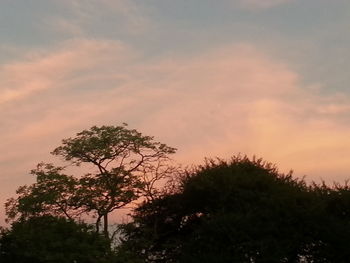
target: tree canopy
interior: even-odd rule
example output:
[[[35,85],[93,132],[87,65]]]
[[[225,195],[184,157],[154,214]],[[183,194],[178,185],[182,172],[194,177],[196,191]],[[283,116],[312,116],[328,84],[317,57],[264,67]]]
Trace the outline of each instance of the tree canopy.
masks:
[[[93,231],[92,227],[82,223],[76,223],[68,219],[49,216],[42,216],[40,217],[33,217],[27,220],[23,220],[13,223],[11,230],[5,230],[1,233],[0,244],[0,262],[5,263],[45,263],[70,263],[75,262],[83,263],[110,262],[112,255],[109,243],[104,237]]]
[[[215,160],[207,160],[206,164],[182,177],[177,192],[143,204],[135,210],[132,223],[123,226],[124,242],[120,249],[128,251],[132,255],[148,262],[347,262],[350,253],[346,246],[350,240],[350,230],[348,209],[349,191],[347,187],[330,188],[324,185],[307,185],[304,180],[293,178],[291,173],[285,174],[279,173],[276,167],[259,159],[250,160],[246,157],[234,157],[231,161]]]
[[[57,167],[52,164],[41,163],[30,173],[36,176],[36,183],[28,186],[22,186],[17,191],[18,197],[9,199],[6,204],[6,210],[9,219],[22,218],[48,214],[58,216],[64,216],[71,219],[78,218],[85,213],[93,213],[96,218],[95,228],[98,232],[103,217],[104,233],[108,237],[108,214],[115,210],[125,206],[142,195],[153,196],[156,192],[154,185],[155,181],[161,179],[171,171],[167,163],[170,154],[174,153],[176,149],[156,141],[150,136],[145,136],[134,129],[128,129],[126,124],[119,126],[109,126],[93,127],[78,133],[75,137],[62,140],[62,145],[56,148],[52,153],[77,166],[87,164],[93,167],[89,172],[78,176],[65,175],[63,167]]]

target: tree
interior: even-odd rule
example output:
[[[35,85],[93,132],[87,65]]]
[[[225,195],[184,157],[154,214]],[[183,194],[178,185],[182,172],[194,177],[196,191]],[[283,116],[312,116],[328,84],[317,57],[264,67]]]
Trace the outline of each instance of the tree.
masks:
[[[77,197],[76,193],[79,188],[79,180],[72,176],[67,175],[63,173],[64,169],[63,167],[56,167],[51,164],[39,163],[35,169],[31,170],[30,174],[36,176],[36,183],[19,187],[16,192],[19,197],[8,199],[5,206],[8,219],[15,219],[19,214],[21,220],[27,219],[34,215],[35,216],[50,215],[72,219],[79,217],[79,216],[86,211],[76,206],[76,201]]]
[[[121,227],[124,238],[120,248],[122,252],[128,251],[133,257],[137,256],[147,262],[292,262],[347,262],[350,253],[346,247],[350,240],[350,225],[348,209],[350,192],[348,187],[331,188],[314,184],[309,186],[301,179],[293,178],[291,173],[285,174],[279,173],[276,167],[259,159],[252,159],[238,156],[229,161],[217,160],[210,160],[180,178],[179,186],[176,192],[142,204],[135,210],[132,222]]]
[[[109,241],[99,234],[92,230],[91,226],[81,223],[76,223],[70,220],[49,216],[43,216],[39,217],[33,217],[27,220],[23,220],[14,222],[10,230],[3,230],[0,237],[0,262],[5,263],[30,263],[34,262],[39,263],[70,263],[74,262],[85,263],[97,263],[110,262],[112,255],[109,245]]]
[[[103,232],[108,238],[108,215],[113,211],[123,207],[143,195],[153,196],[158,192],[154,189],[155,181],[160,180],[167,176],[171,170],[167,164],[170,154],[174,153],[176,149],[159,142],[154,141],[153,137],[143,135],[135,129],[128,129],[126,123],[121,126],[109,126],[93,127],[79,133],[73,138],[64,139],[61,146],[57,147],[52,153],[75,165],[89,165],[90,172],[77,177],[69,176],[64,174],[64,168],[55,166],[51,164],[41,164],[31,173],[37,177],[37,182],[30,186],[22,186],[16,191],[20,196],[8,200],[6,206],[9,219],[15,219],[16,217],[25,218],[35,215],[47,214],[64,216],[68,218],[76,218],[85,213],[94,213],[96,220],[95,224],[97,232],[103,218]]]

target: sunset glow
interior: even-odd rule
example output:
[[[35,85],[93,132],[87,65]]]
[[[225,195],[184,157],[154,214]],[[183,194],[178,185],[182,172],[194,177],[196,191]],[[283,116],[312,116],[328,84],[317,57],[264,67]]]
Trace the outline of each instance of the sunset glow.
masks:
[[[119,125],[124,123],[179,150],[173,159],[182,164],[199,164],[206,156],[227,158],[238,153],[261,157],[276,164],[284,173],[293,168],[296,176],[306,176],[306,180],[343,181],[350,178],[350,98],[348,70],[350,66],[349,46],[350,2],[345,0],[259,0],[230,0],[214,1],[204,0],[182,1],[160,0],[143,1],[123,0],[76,0],[30,1],[24,5],[18,1],[5,0],[0,11],[1,26],[0,33],[0,113],[2,124],[0,129],[1,145],[0,204],[13,195],[18,186],[34,182],[29,172],[40,161],[57,161],[49,154],[62,140],[94,125]],[[4,208],[0,212],[0,226],[4,221]]]

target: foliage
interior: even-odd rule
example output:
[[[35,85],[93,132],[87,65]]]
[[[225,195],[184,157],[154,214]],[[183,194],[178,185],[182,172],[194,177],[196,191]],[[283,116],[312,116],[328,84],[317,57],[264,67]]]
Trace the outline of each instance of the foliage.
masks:
[[[140,205],[133,215],[134,221],[121,227],[125,237],[121,247],[143,258],[145,262],[346,262],[350,253],[346,246],[350,240],[350,231],[348,207],[350,194],[349,187],[330,188],[322,185],[307,186],[304,180],[293,179],[292,174],[280,174],[274,166],[259,159],[250,159],[238,156],[227,162],[222,160],[207,160],[206,164],[197,168],[180,179],[180,186],[177,192]]]
[[[91,172],[78,176],[68,176],[63,173],[64,169],[50,164],[40,164],[32,173],[38,179],[33,185],[20,187],[17,191],[18,197],[9,199],[6,205],[7,216],[11,221],[18,217],[24,219],[29,217],[48,214],[78,219],[84,213],[93,213],[96,218],[95,226],[98,232],[102,217],[103,218],[104,228],[104,233],[108,238],[108,214],[115,210],[125,206],[142,195],[146,195],[149,198],[156,196],[155,182],[164,178],[173,170],[167,164],[168,156],[176,151],[175,149],[159,142],[154,141],[153,137],[145,136],[133,129],[128,129],[126,123],[122,126],[111,126],[93,127],[79,133],[73,138],[64,139],[61,146],[57,147],[51,154],[60,156],[66,161],[79,166],[83,164],[88,164]]]
[[[0,240],[0,262],[5,263],[33,263],[70,263],[74,262],[81,263],[97,263],[110,262],[111,254],[108,241],[104,237],[92,230],[90,226],[80,223],[76,223],[70,220],[49,216],[43,216],[39,217],[33,217],[27,220],[23,220],[13,223],[11,230],[3,230]]]
[[[36,183],[28,186],[27,185],[19,187],[16,192],[18,196],[16,199],[12,198],[8,199],[5,205],[7,214],[9,219],[14,219],[19,214],[21,215],[21,219],[27,219],[31,216],[51,215],[58,216],[64,216],[70,219],[74,218],[83,212],[78,209],[75,209],[75,196],[78,186],[78,180],[72,176],[69,176],[62,173],[63,169],[62,167],[56,167],[51,164],[40,163],[37,167],[31,171],[31,175],[36,176]]]

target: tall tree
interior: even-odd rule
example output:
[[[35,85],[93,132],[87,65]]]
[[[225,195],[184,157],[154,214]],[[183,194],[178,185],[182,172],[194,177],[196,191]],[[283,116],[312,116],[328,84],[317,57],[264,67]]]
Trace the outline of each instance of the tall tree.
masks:
[[[89,172],[78,177],[63,175],[63,168],[45,164],[40,165],[31,173],[37,176],[37,182],[30,186],[25,186],[18,189],[19,197],[8,200],[6,207],[9,218],[14,218],[19,215],[26,216],[49,213],[64,215],[69,218],[93,211],[96,217],[96,226],[97,232],[103,218],[103,232],[108,238],[108,215],[115,210],[123,207],[136,199],[142,194],[154,195],[154,181],[163,179],[171,170],[167,164],[170,154],[175,153],[176,149],[159,142],[155,141],[153,137],[143,135],[135,129],[128,129],[127,124],[121,126],[109,126],[93,127],[78,133],[72,138],[64,139],[61,146],[57,147],[52,153],[77,166],[88,165]],[[57,178],[52,183],[52,178]]]

